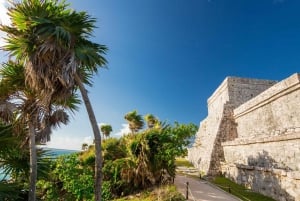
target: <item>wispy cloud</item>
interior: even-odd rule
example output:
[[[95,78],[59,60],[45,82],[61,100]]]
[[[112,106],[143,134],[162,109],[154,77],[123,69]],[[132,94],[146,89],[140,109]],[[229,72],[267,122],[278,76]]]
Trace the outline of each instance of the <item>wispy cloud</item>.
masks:
[[[116,133],[112,134],[112,137],[120,137],[124,135],[129,134],[131,132],[129,128],[129,124],[122,124],[122,128]]]
[[[122,137],[122,136],[127,134],[132,132],[131,131],[129,128],[129,124],[122,124],[122,127],[119,131],[115,132],[113,131],[110,136],[112,137],[116,137],[117,138]],[[105,123],[101,122],[102,123],[98,123],[99,129],[102,125],[106,125],[109,123]]]
[[[8,2],[5,0],[0,0],[0,23],[3,24],[8,25],[12,22],[11,21],[8,15],[7,14],[8,9],[7,11]]]
[[[11,21],[8,15],[7,14],[7,8],[8,2],[5,0],[0,0],[0,24],[8,25],[12,22]],[[3,39],[4,36],[5,38],[5,33],[4,33],[0,31],[0,46],[3,46],[5,43]]]
[[[51,141],[47,143],[47,147],[52,148],[64,149],[77,150],[81,150],[81,147],[83,143],[92,144],[93,142],[93,137],[91,136],[82,137],[64,136],[53,135],[52,134]]]
[[[98,123],[98,125],[99,129],[102,125],[107,125],[109,123],[100,122],[102,123]]]
[[[77,150],[81,150],[82,145],[83,143],[87,143],[88,145],[93,144],[94,136],[77,136],[65,135],[61,135],[53,134],[51,137],[51,141],[47,143],[47,147],[52,148],[64,149]],[[122,136],[131,132],[129,128],[129,124],[122,124],[122,127],[118,132],[114,133],[111,134],[111,137],[115,137],[117,138],[122,137]],[[98,123],[99,126],[106,124],[107,123]]]

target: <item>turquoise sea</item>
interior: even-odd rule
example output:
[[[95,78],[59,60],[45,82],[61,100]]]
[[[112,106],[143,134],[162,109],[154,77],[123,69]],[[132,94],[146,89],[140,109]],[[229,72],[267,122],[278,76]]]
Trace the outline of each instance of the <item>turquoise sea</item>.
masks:
[[[63,155],[70,154],[78,152],[81,152],[77,150],[73,150],[59,149],[49,148],[45,148],[43,149],[49,151],[49,154],[51,154],[51,156],[56,157]],[[1,166],[0,168],[0,180],[2,180],[4,176],[1,172],[2,172]]]
[[[62,149],[48,148],[44,148],[44,150],[48,150],[49,152],[55,156],[57,156],[69,154],[79,152],[81,151],[75,150],[70,150]]]

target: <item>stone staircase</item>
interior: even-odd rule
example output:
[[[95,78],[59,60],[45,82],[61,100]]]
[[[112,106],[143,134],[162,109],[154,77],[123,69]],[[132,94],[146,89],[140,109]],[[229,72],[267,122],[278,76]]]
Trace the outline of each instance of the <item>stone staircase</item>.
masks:
[[[176,172],[179,173],[186,175],[188,175],[200,177],[200,173],[199,170],[193,167],[179,166],[176,168]]]

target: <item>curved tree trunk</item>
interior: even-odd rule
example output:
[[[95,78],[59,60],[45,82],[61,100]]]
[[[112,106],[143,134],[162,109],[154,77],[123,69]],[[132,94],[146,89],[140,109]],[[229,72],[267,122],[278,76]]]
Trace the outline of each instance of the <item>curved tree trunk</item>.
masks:
[[[80,78],[76,72],[75,77],[75,79],[76,83],[79,87],[83,100],[85,104],[86,108],[90,121],[93,130],[95,143],[95,194],[95,201],[101,201],[101,195],[102,175],[102,159],[101,142],[101,138],[100,131],[98,127],[94,112],[88,96],[87,91],[84,86]]]
[[[35,135],[35,131],[33,123],[30,120],[29,125],[29,141],[30,159],[30,182],[28,200],[31,201],[36,201],[36,189],[37,171],[37,156],[36,152]]]

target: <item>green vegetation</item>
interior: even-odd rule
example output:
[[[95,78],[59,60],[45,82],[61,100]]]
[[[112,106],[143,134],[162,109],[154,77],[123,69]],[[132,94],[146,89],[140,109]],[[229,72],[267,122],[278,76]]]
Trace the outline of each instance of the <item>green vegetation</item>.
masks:
[[[123,199],[129,199],[128,195],[135,195],[139,193],[139,200],[142,196],[144,200],[155,200],[159,197],[160,200],[182,200],[182,196],[176,192],[175,187],[169,185],[173,180],[175,176],[176,158],[186,155],[186,148],[189,142],[189,138],[195,134],[198,128],[193,124],[180,124],[176,121],[173,125],[164,123],[156,122],[156,126],[151,126],[144,130],[126,135],[119,139],[113,138],[109,138],[102,141],[101,145],[102,149],[103,165],[102,171],[103,175],[102,192],[102,197],[103,201],[128,196]],[[64,155],[55,159],[49,158],[44,151],[38,150],[37,159],[38,163],[37,192],[37,199],[48,201],[53,200],[91,201],[95,199],[94,191],[95,191],[93,179],[95,172],[94,166],[95,162],[95,144],[88,146],[86,151],[69,155]],[[24,146],[23,142],[26,136],[19,132],[19,136],[15,133],[15,129],[13,125],[0,124],[0,149],[1,167],[10,175],[11,179],[9,184],[5,181],[0,181],[0,196],[1,200],[15,200],[17,201],[28,200],[29,180],[29,150],[28,146]],[[177,161],[183,161],[183,159]]]
[[[93,170],[82,165],[76,154],[71,154],[60,157],[56,160],[51,162],[51,170],[46,178],[39,180],[37,184],[37,189],[39,193],[39,197],[43,200],[79,200],[84,200],[89,201],[93,200],[93,194],[94,190],[93,181]]]
[[[112,132],[112,126],[107,124],[103,125],[102,126],[101,124],[100,129],[103,135],[103,139],[108,138],[109,137],[111,132]]]
[[[247,189],[243,186],[235,183],[228,179],[224,177],[217,177],[213,179],[212,182],[224,190],[228,192],[229,191],[234,195],[238,197],[242,200],[247,201],[275,201],[274,199],[265,196],[255,192],[253,192]]]
[[[191,162],[190,163],[187,159],[178,157],[177,159],[176,157],[175,165],[178,166],[190,167],[194,167]]]
[[[132,111],[128,113],[124,116],[124,119],[128,122],[130,130],[131,130],[132,134],[133,134],[139,130],[143,128],[144,124],[144,122],[142,116],[138,114],[136,110],[135,110],[133,111]]]
[[[68,123],[68,116],[65,111],[73,108],[70,104],[79,90],[86,106],[93,129],[95,141],[95,164],[96,168],[94,180],[95,184],[95,200],[100,200],[101,188],[101,165],[102,157],[100,144],[101,138],[96,119],[84,85],[92,85],[91,79],[93,74],[97,72],[98,68],[106,65],[106,60],[103,56],[106,52],[107,48],[103,45],[93,43],[90,39],[94,30],[96,20],[85,12],[78,12],[70,8],[68,4],[64,1],[52,0],[23,0],[21,1],[12,1],[9,5],[8,14],[11,21],[10,25],[0,25],[0,30],[6,33],[5,38],[6,43],[1,49],[7,51],[9,57],[9,61],[1,66],[0,85],[1,90],[0,99],[0,107],[5,109],[10,108],[15,118],[13,124],[18,123],[20,128],[27,128],[26,133],[27,137],[25,143],[29,148],[30,161],[29,187],[28,200],[36,201],[37,159],[36,142],[44,142],[48,140],[52,128],[57,126],[62,123]],[[13,121],[6,118],[0,110],[1,120],[9,125]],[[14,105],[13,109],[7,105]],[[6,70],[7,76],[4,75]],[[77,99],[75,103],[79,103]]]
[[[183,195],[179,193],[174,185],[167,185],[159,188],[149,189],[137,194],[124,197],[117,199],[113,200],[116,201],[128,201],[126,200],[135,201],[141,201],[139,200],[148,201],[158,201],[156,200],[165,201],[184,201],[186,200]]]
[[[160,126],[150,127],[142,131],[129,134],[124,136],[119,139],[113,138],[104,139],[101,144],[103,152],[103,167],[102,171],[103,175],[102,196],[103,201],[120,198],[120,200],[132,199],[155,200],[159,197],[160,200],[182,200],[182,196],[176,191],[174,186],[169,186],[175,176],[175,161],[177,157],[182,156],[186,153],[186,147],[189,142],[189,138],[196,133],[197,127],[192,124],[180,124],[175,121],[174,125],[160,124]],[[51,169],[47,178],[38,180],[38,196],[43,200],[69,200],[80,201],[82,200],[89,201],[94,199],[93,193],[94,187],[92,180],[94,172],[95,152],[95,146],[91,145],[87,150],[79,154],[75,154],[61,157],[51,163]]]

